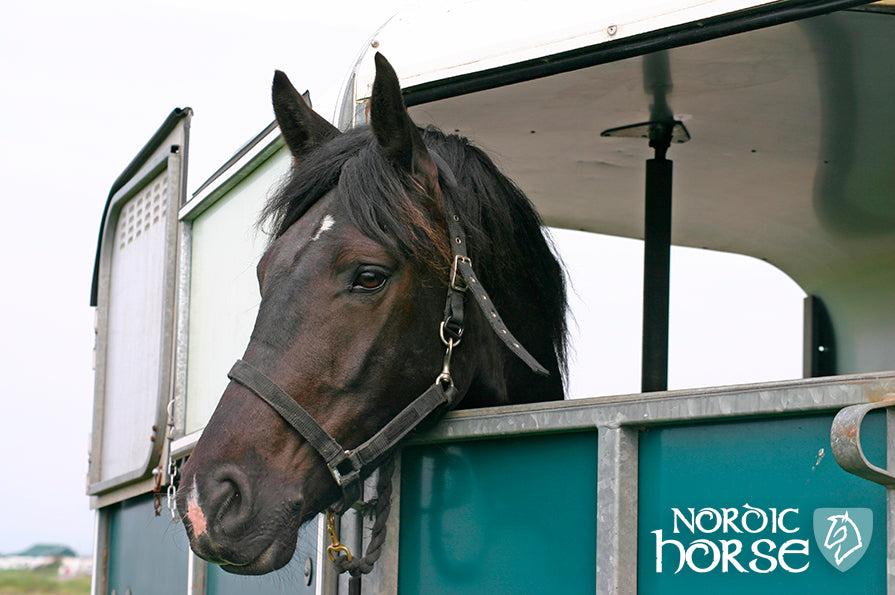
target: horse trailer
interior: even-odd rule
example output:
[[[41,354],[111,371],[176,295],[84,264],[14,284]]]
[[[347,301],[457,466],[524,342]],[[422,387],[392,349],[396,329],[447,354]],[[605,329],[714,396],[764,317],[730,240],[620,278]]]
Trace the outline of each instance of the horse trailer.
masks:
[[[342,131],[369,122],[378,51],[394,64],[410,116],[471,138],[501,156],[503,169],[529,197],[548,226],[644,240],[642,392],[451,411],[430,429],[410,435],[396,456],[387,537],[361,587],[364,593],[546,593],[833,592],[846,589],[895,594],[895,461],[895,228],[895,163],[888,148],[895,137],[895,3],[842,0],[677,0],[564,9],[524,4],[510,14],[500,3],[475,2],[398,14],[370,38],[344,82],[331,123]],[[300,527],[294,557],[282,570],[262,576],[238,577],[194,555],[175,509],[180,475],[229,381],[226,373],[247,344],[259,302],[255,268],[268,239],[254,227],[269,191],[285,177],[293,161],[276,121],[259,133],[194,192],[186,193],[191,109],[175,109],[113,185],[102,215],[91,299],[97,314],[95,399],[88,490],[96,516],[93,594],[348,593],[349,579],[335,570],[326,549],[338,540],[356,554],[368,548],[374,521],[361,507],[328,524],[322,513]],[[780,268],[805,291],[802,379],[668,391],[668,251],[671,244],[752,256]],[[364,484],[367,497],[375,497],[375,475]],[[458,30],[470,43],[457,47]]]

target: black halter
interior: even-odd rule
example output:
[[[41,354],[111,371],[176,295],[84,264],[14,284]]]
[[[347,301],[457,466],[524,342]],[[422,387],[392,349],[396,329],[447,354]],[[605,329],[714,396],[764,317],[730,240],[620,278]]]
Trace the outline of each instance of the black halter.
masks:
[[[265,375],[244,361],[238,359],[227,376],[246,387],[273,407],[322,457],[344,495],[333,509],[340,513],[360,498],[363,477],[376,468],[383,457],[426,418],[439,408],[454,406],[459,398],[450,373],[450,361],[453,350],[459,343],[463,335],[465,295],[471,293],[491,327],[504,344],[536,373],[547,375],[548,371],[527,351],[508,329],[499,315],[490,297],[478,281],[466,249],[466,237],[457,214],[446,204],[448,230],[450,234],[453,258],[444,316],[440,329],[441,338],[446,346],[443,370],[432,386],[419,396],[372,437],[354,449],[345,449],[314,420],[312,416],[284,391]],[[454,188],[458,187],[453,174],[442,158],[432,153],[438,167],[442,184]]]

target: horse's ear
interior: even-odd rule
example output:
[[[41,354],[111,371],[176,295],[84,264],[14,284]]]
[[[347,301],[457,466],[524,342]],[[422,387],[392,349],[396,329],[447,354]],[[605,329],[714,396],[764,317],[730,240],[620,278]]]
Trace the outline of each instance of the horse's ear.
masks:
[[[402,95],[398,78],[393,68],[378,51],[375,55],[376,74],[372,90],[370,123],[383,155],[396,166],[413,175],[429,190],[436,188],[438,177],[437,167],[424,142],[416,126],[409,116]]]
[[[277,122],[288,146],[294,157],[299,158],[312,148],[340,134],[339,130],[311,109],[283,72],[276,70],[272,86],[272,100]]]

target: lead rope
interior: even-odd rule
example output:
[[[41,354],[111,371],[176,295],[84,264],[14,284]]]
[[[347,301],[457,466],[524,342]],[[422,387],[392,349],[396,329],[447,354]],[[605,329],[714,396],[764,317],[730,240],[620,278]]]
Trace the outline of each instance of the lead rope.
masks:
[[[390,455],[379,468],[379,474],[376,487],[377,492],[376,499],[361,504],[361,514],[376,515],[365,555],[360,558],[353,557],[347,547],[340,543],[334,528],[334,512],[326,511],[327,527],[332,543],[326,550],[338,574],[349,572],[348,591],[349,595],[360,595],[362,575],[371,572],[375,563],[379,559],[387,532],[387,523],[390,511],[392,488],[392,476],[394,468],[394,456]]]

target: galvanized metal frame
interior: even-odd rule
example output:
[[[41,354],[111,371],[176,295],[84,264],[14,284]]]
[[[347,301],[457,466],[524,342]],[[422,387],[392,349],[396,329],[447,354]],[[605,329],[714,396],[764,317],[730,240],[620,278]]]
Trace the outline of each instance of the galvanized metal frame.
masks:
[[[187,584],[186,595],[205,595],[207,587],[207,562],[197,556],[190,550],[188,551]]]
[[[895,393],[895,371],[821,378],[650,393],[602,397],[452,412],[448,413],[440,424],[413,442],[421,444],[512,435],[516,436],[551,431],[571,431],[602,427],[641,426],[734,418],[837,410],[846,406],[882,400],[885,395]]]
[[[886,525],[887,553],[887,566],[886,570],[887,590],[887,595],[895,595],[895,489],[887,486],[886,493],[886,499],[887,521]],[[895,413],[891,407],[887,411],[887,468],[891,470],[895,469],[895,448],[892,447],[893,437],[895,437]]]
[[[328,559],[327,550],[323,545],[329,542],[326,525],[325,515],[321,513],[317,515],[317,544],[315,561],[316,567],[317,579],[315,585],[315,595],[337,595],[338,580],[338,576],[333,565]]]
[[[108,511],[99,509],[95,511],[93,561],[91,584],[91,595],[103,595],[108,593],[110,542],[110,524]]]
[[[636,593],[638,535],[637,528],[638,490],[638,473],[639,467],[638,454],[639,432],[629,427],[598,427],[597,512],[597,541],[596,546],[597,558],[596,593]]]

